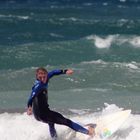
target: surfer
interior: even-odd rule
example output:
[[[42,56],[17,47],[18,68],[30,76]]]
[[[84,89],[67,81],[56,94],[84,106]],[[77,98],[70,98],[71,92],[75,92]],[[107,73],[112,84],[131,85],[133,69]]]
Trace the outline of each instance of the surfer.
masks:
[[[34,84],[32,88],[31,94],[28,100],[27,107],[27,114],[30,115],[33,113],[36,120],[41,121],[48,124],[49,126],[49,128],[50,134],[52,138],[56,138],[57,136],[56,130],[55,128],[55,124],[65,125],[78,132],[79,132],[92,136],[94,135],[94,127],[93,129],[90,125],[87,129],[78,124],[74,122],[69,119],[65,118],[64,116],[57,112],[50,110],[48,102],[48,83],[50,79],[51,78],[56,75],[64,74],[71,75],[73,72],[74,71],[70,69],[62,70],[54,70],[50,72],[48,72],[45,68],[41,67],[36,70],[36,79]]]

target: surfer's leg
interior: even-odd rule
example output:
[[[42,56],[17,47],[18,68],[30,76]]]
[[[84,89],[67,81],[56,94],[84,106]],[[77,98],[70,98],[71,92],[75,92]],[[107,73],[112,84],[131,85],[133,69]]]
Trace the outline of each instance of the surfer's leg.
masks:
[[[50,122],[48,122],[50,134],[53,139],[56,139],[57,137],[56,129],[55,128],[54,123]]]
[[[47,115],[47,118],[49,122],[57,123],[58,124],[65,125],[76,131],[86,134],[89,134],[89,130],[88,130],[80,125],[66,118],[59,113],[54,111],[52,111],[50,110]]]

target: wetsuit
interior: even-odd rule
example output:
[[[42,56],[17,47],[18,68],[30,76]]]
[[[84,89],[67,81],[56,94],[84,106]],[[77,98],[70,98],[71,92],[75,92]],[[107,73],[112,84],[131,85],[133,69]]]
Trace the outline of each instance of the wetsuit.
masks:
[[[65,125],[71,128],[76,131],[86,134],[88,134],[88,130],[84,128],[78,124],[66,118],[59,113],[51,110],[49,109],[48,100],[48,83],[50,79],[51,78],[55,75],[65,74],[67,70],[54,70],[48,73],[48,79],[46,83],[45,84],[38,80],[36,80],[34,86],[32,88],[31,96],[29,98],[27,105],[29,107],[33,107],[33,113],[35,117],[38,121],[42,121],[43,122],[48,123],[51,136],[52,137],[56,137],[56,131],[54,126],[55,122],[57,124]]]

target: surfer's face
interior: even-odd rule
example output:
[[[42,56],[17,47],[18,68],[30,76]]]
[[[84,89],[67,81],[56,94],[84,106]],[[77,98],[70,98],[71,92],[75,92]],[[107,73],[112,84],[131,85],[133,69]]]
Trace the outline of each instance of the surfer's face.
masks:
[[[36,78],[41,81],[41,82],[46,83],[47,79],[47,73],[46,72],[42,70],[38,70],[36,74]]]

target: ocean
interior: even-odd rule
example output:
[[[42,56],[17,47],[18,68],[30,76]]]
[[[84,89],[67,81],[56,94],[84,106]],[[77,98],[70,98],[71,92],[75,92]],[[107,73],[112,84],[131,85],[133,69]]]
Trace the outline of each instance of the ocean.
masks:
[[[46,124],[36,121],[33,116],[27,116],[26,111],[27,101],[31,91],[35,78],[35,71],[37,67],[43,66],[49,71],[56,69],[73,69],[74,72],[72,76],[62,75],[54,77],[50,80],[49,87],[49,100],[50,108],[61,113],[65,116],[81,124],[91,123],[97,118],[116,111],[126,109],[131,109],[132,113],[128,119],[117,132],[112,135],[109,140],[140,140],[140,62],[140,0],[52,0],[1,0],[0,3],[0,140],[51,140],[48,130],[48,126]],[[67,138],[70,129],[64,126],[56,125],[59,140],[79,140],[79,138],[72,137]]]

